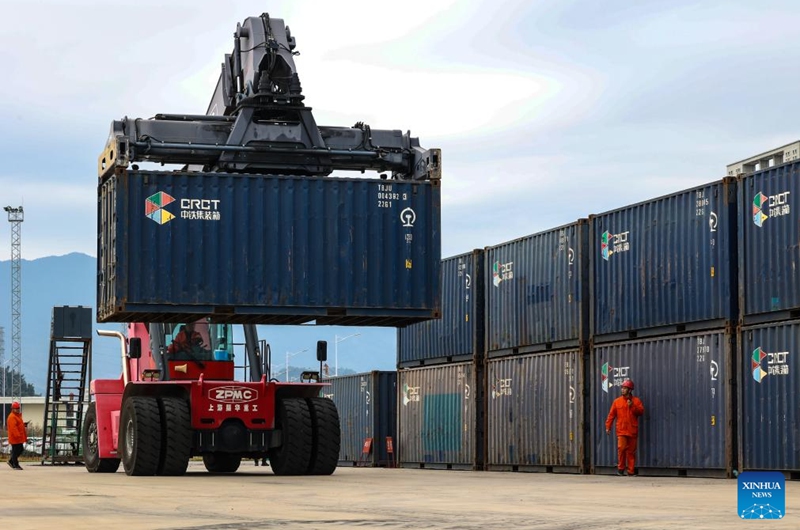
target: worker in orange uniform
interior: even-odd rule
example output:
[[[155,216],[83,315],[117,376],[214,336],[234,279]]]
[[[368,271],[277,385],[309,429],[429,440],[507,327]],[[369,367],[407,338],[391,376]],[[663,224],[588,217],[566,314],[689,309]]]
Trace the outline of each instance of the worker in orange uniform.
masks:
[[[638,427],[638,418],[644,414],[644,406],[640,399],[632,395],[634,384],[629,378],[621,384],[621,396],[615,399],[611,406],[606,422],[606,433],[610,435],[612,425],[616,418],[616,431],[618,442],[618,464],[617,475],[624,476],[627,464],[627,476],[633,476],[635,468],[635,457],[637,445]]]
[[[23,419],[20,408],[20,402],[14,401],[11,408],[11,412],[8,417],[7,421],[8,435],[8,441],[11,446],[11,452],[10,457],[7,463],[13,469],[18,470],[22,470],[18,460],[24,449],[24,445],[27,441],[27,433],[26,424]]]

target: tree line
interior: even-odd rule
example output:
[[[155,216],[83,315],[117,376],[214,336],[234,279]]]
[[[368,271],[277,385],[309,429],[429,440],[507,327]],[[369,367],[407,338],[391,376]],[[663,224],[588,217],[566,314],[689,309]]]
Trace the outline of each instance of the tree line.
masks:
[[[4,396],[10,396],[12,392],[12,377],[19,372],[17,372],[6,367],[0,367],[0,394],[4,388],[5,390]],[[33,385],[26,382],[24,374],[19,374],[21,386],[21,397],[37,396],[37,394]]]

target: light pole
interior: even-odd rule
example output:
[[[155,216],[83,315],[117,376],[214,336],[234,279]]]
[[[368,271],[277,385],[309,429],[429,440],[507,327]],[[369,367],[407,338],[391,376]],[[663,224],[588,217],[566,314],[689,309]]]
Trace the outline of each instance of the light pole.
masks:
[[[361,335],[360,333],[356,333],[351,335],[340,338],[335,334],[335,377],[338,377],[338,344],[350,338]]]
[[[294,352],[286,352],[286,382],[289,382],[289,361],[290,357],[298,354],[303,353],[308,351],[308,349],[307,348],[302,350]]]
[[[6,405],[5,401],[6,395],[6,382],[8,367],[11,359],[6,359],[0,366],[2,369],[2,379],[1,390],[3,399],[2,412],[2,427],[4,431],[6,428]]]

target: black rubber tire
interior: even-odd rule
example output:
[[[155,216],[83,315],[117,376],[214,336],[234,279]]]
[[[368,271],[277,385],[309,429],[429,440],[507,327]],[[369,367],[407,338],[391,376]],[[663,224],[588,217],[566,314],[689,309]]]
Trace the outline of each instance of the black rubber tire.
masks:
[[[94,402],[89,405],[85,416],[82,428],[82,434],[81,445],[83,448],[84,464],[88,472],[93,473],[113,473],[117,471],[120,465],[120,459],[116,458],[108,459],[99,458],[99,443],[97,427],[97,421],[96,406]]]
[[[160,461],[161,449],[161,423],[158,403],[156,398],[144,397],[129,397],[123,404],[121,415],[120,436],[119,448],[121,453],[123,466],[127,475],[134,476],[152,476],[157,474]]]
[[[208,472],[215,473],[232,473],[237,471],[240,466],[241,460],[241,455],[228,453],[216,452],[218,453],[207,453],[203,455],[203,462]]]
[[[333,401],[328,398],[307,398],[311,417],[313,433],[311,460],[305,474],[312,475],[331,475],[337,467],[340,449],[341,434],[340,429],[340,422],[337,408]]]
[[[305,475],[311,461],[313,432],[310,413],[308,405],[304,398],[281,399],[277,404],[276,429],[281,430],[281,446],[271,449],[269,454],[270,464],[274,473],[278,475]]]
[[[192,441],[191,420],[189,404],[185,399],[174,397],[163,397],[158,399],[162,433],[161,442],[161,459],[158,469],[158,475],[171,476],[179,476],[185,474],[191,454]]]

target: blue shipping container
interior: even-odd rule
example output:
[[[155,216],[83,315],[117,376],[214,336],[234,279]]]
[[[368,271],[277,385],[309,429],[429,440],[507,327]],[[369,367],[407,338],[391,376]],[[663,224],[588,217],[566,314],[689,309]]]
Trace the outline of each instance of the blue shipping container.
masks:
[[[183,321],[211,315],[218,323],[297,324],[316,320],[317,324],[362,325],[402,325],[440,316],[440,181],[390,181],[374,179],[228,174],[205,174],[125,171],[102,182],[98,190],[98,321]]]
[[[800,407],[800,368],[796,364],[795,358],[800,354],[800,320],[743,328],[741,340],[742,346],[739,359],[740,374],[739,387],[740,391],[739,408],[740,412],[739,429],[739,459],[741,470],[761,470],[800,471]]]
[[[488,360],[487,365],[487,430],[486,434],[487,452],[486,463],[489,470],[527,470],[580,472],[584,471],[584,436],[583,359],[579,349],[513,356]]]
[[[597,346],[592,351],[591,385],[593,466],[597,472],[604,468],[611,469],[617,465],[617,442],[613,429],[611,437],[605,434],[605,423],[613,400],[620,396],[620,385],[628,378],[635,383],[635,395],[641,399],[646,412],[639,420],[637,466],[642,474],[675,473],[685,471],[687,475],[731,474],[733,469],[735,430],[733,408],[734,397],[732,392],[734,335],[728,331],[718,330],[691,334],[676,335]]]
[[[772,321],[800,316],[800,276],[796,273],[800,267],[800,225],[796,200],[800,195],[800,163],[796,162],[775,167],[744,177],[740,181],[740,303],[745,323]]]
[[[676,332],[725,326],[726,322],[737,318],[736,307],[736,180],[727,179],[591,217],[592,229],[592,333],[597,341],[600,336],[617,334],[619,340],[641,335],[649,328],[667,327],[664,332]]]
[[[476,411],[480,394],[477,390],[475,366],[471,363],[459,363],[420,368],[407,369],[398,371],[398,460],[403,467],[448,468],[476,469],[482,467],[482,446],[478,438],[481,432],[477,424],[478,415]]]
[[[483,250],[476,250],[471,253],[460,255],[442,260],[441,266],[442,276],[441,282],[442,318],[412,325],[398,330],[398,366],[434,364],[480,357],[484,341],[483,310],[484,285],[483,280]]]
[[[588,290],[587,267],[588,224],[585,219],[576,223],[487,248],[486,253],[486,312],[488,351],[490,356],[575,346],[585,337],[588,327]]]
[[[389,436],[393,445],[396,439],[397,401],[397,373],[393,371],[371,371],[373,372],[338,377],[325,380],[330,386],[323,391],[323,395],[333,400],[339,412],[341,431],[341,441],[338,465],[391,466],[395,463],[394,456],[388,453],[387,446]],[[371,441],[371,451],[367,454],[362,453],[367,438]]]

